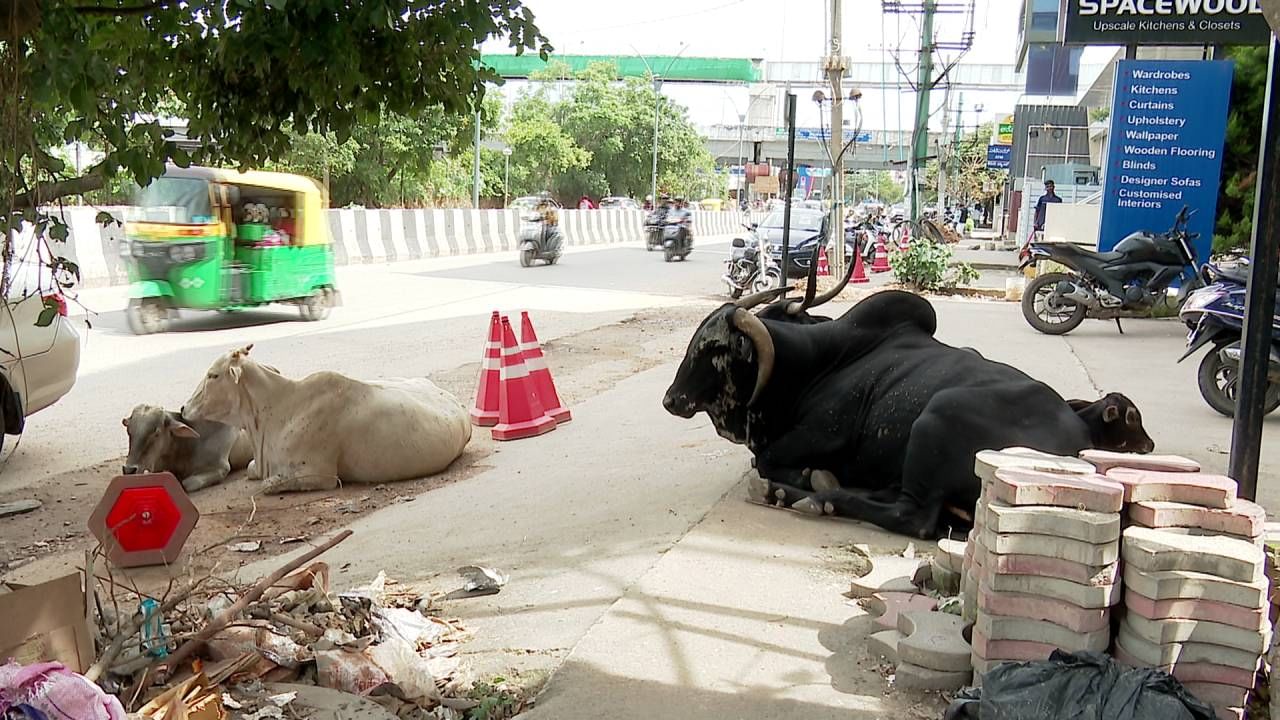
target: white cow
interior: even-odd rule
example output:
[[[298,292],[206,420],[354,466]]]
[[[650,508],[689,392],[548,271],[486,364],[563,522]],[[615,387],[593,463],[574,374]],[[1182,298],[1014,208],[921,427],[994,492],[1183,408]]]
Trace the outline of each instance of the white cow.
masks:
[[[217,358],[183,409],[184,416],[196,420],[212,420],[243,428],[253,443],[255,461],[250,473],[264,480],[263,493],[333,489],[341,483],[385,483],[428,476],[444,470],[462,453],[472,434],[467,412],[457,399],[426,379],[393,380],[375,384],[358,381],[334,372],[319,372],[295,381],[249,358],[250,345]]]

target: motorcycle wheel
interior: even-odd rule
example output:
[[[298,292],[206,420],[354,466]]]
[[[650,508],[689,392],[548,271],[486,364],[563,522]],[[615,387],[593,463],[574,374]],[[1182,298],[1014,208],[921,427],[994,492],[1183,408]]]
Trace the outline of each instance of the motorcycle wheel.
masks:
[[[532,266],[535,258],[535,250],[521,250],[519,258],[521,267],[525,267],[526,268]]]
[[[773,274],[757,275],[752,285],[752,292],[757,293],[773,289],[777,280],[777,276]]]
[[[1066,334],[1080,325],[1086,317],[1088,308],[1075,302],[1068,305],[1050,306],[1051,298],[1054,288],[1059,282],[1072,279],[1067,275],[1062,273],[1050,273],[1036,277],[1025,289],[1021,304],[1024,317],[1030,326],[1042,333],[1052,335]]]
[[[672,262],[676,255],[672,248],[665,248],[664,251],[664,261],[669,263]]]
[[[1202,397],[1211,408],[1228,418],[1234,416],[1238,375],[1237,369],[1227,365],[1221,360],[1219,352],[1223,346],[1219,345],[1211,349],[1202,360],[1199,367],[1197,381]],[[1280,387],[1270,382],[1267,388],[1264,407],[1264,413],[1269,414],[1280,407]]]

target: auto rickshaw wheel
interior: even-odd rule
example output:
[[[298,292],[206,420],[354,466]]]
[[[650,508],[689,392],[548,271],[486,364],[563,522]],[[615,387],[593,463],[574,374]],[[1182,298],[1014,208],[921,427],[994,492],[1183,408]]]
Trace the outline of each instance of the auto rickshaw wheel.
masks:
[[[169,324],[170,306],[163,298],[155,297],[148,298],[136,298],[130,300],[126,310],[126,318],[129,329],[136,335],[142,335],[167,332]]]
[[[299,305],[302,318],[307,321],[318,321],[326,319],[330,314],[333,304],[332,291],[328,288],[317,288],[313,293],[302,301]]]

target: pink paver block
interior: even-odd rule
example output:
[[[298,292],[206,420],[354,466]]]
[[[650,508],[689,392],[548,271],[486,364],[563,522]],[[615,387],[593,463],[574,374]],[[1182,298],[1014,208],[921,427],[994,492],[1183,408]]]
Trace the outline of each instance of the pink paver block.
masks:
[[[1087,448],[1080,453],[1080,458],[1093,464],[1099,473],[1105,473],[1112,468],[1126,468],[1167,472],[1200,472],[1201,466],[1197,461],[1174,455],[1142,455],[1130,453],[1121,453]]]
[[[1219,665],[1204,663],[1179,663],[1172,666],[1164,666],[1160,668],[1171,674],[1182,683],[1211,683],[1229,685],[1252,689],[1256,681],[1256,671],[1250,671]],[[1112,656],[1119,662],[1132,667],[1150,667],[1136,660],[1124,648],[1118,639]]]
[[[1119,512],[1124,502],[1124,487],[1100,475],[1065,475],[1013,469],[997,469],[992,487],[993,497],[1009,505],[1043,505],[1076,508],[1098,512]]]
[[[976,627],[972,634],[972,644],[975,651],[982,657],[989,660],[1036,661],[1047,660],[1057,647],[1053,645],[1039,642],[1012,640],[989,640]]]
[[[1163,472],[1122,468],[1116,468],[1106,472],[1106,477],[1124,485],[1124,502],[1138,502],[1153,501],[1174,502],[1216,508],[1228,508],[1237,494],[1237,485],[1235,481],[1225,476],[1200,473]]]
[[[884,592],[874,594],[868,598],[861,600],[860,604],[871,613],[878,616],[875,622],[879,629],[887,630],[892,629],[897,631],[898,627],[899,614],[904,611],[931,611],[936,609],[938,601],[925,595],[901,592]]]
[[[1029,575],[1051,578],[1058,578],[1079,584],[1095,586],[1114,585],[1119,575],[1118,562],[1103,566],[1090,566],[1070,561],[1031,555],[994,555],[994,572],[1002,574]]]
[[[975,456],[975,473],[985,486],[993,480],[995,471],[1002,468],[1045,472],[1055,474],[1091,474],[1095,472],[1094,467],[1089,463],[1076,458],[1051,455],[1043,452],[1021,447],[1011,447],[999,451],[991,450],[979,451]]]
[[[996,592],[984,583],[979,587],[978,606],[981,611],[995,615],[1027,618],[1052,622],[1069,628],[1077,632],[1092,632],[1107,627],[1110,619],[1110,608],[1082,608],[1060,599],[1026,594]]]
[[[1261,535],[1266,521],[1266,511],[1260,506],[1248,500],[1234,498],[1228,508],[1212,508],[1176,502],[1146,501],[1133,503],[1129,507],[1129,518],[1138,524],[1152,528],[1173,528],[1178,527],[1195,528],[1249,538],[1255,538]]]
[[[1209,705],[1221,707],[1245,707],[1251,690],[1230,685],[1225,685],[1213,683],[1197,683],[1185,683],[1185,688],[1194,696]]]
[[[1126,589],[1124,603],[1128,611],[1152,620],[1171,619],[1187,619],[1214,622],[1251,630],[1259,630],[1266,627],[1267,613],[1263,608],[1253,609],[1210,600],[1184,599],[1152,600],[1131,589]]]

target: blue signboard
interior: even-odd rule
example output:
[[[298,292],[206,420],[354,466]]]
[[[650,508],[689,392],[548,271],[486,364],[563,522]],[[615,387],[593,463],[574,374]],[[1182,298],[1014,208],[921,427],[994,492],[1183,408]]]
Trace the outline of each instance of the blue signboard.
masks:
[[[1196,211],[1188,224],[1188,232],[1201,234],[1194,244],[1201,263],[1208,261],[1214,227],[1233,67],[1232,61],[1188,61],[1124,60],[1117,64],[1099,242],[1099,251],[1109,251],[1128,234],[1143,230],[1154,232],[1167,231],[1184,205]]]
[[[798,128],[796,130],[796,136],[797,140],[818,140],[825,141],[830,139],[830,133],[829,129],[823,128]],[[869,143],[873,137],[871,131],[863,131],[856,134],[857,143]],[[855,133],[850,130],[845,130],[843,134],[845,143],[855,139]]]
[[[1012,147],[1008,145],[988,145],[987,158],[987,169],[998,170],[1009,169],[1012,152]]]

